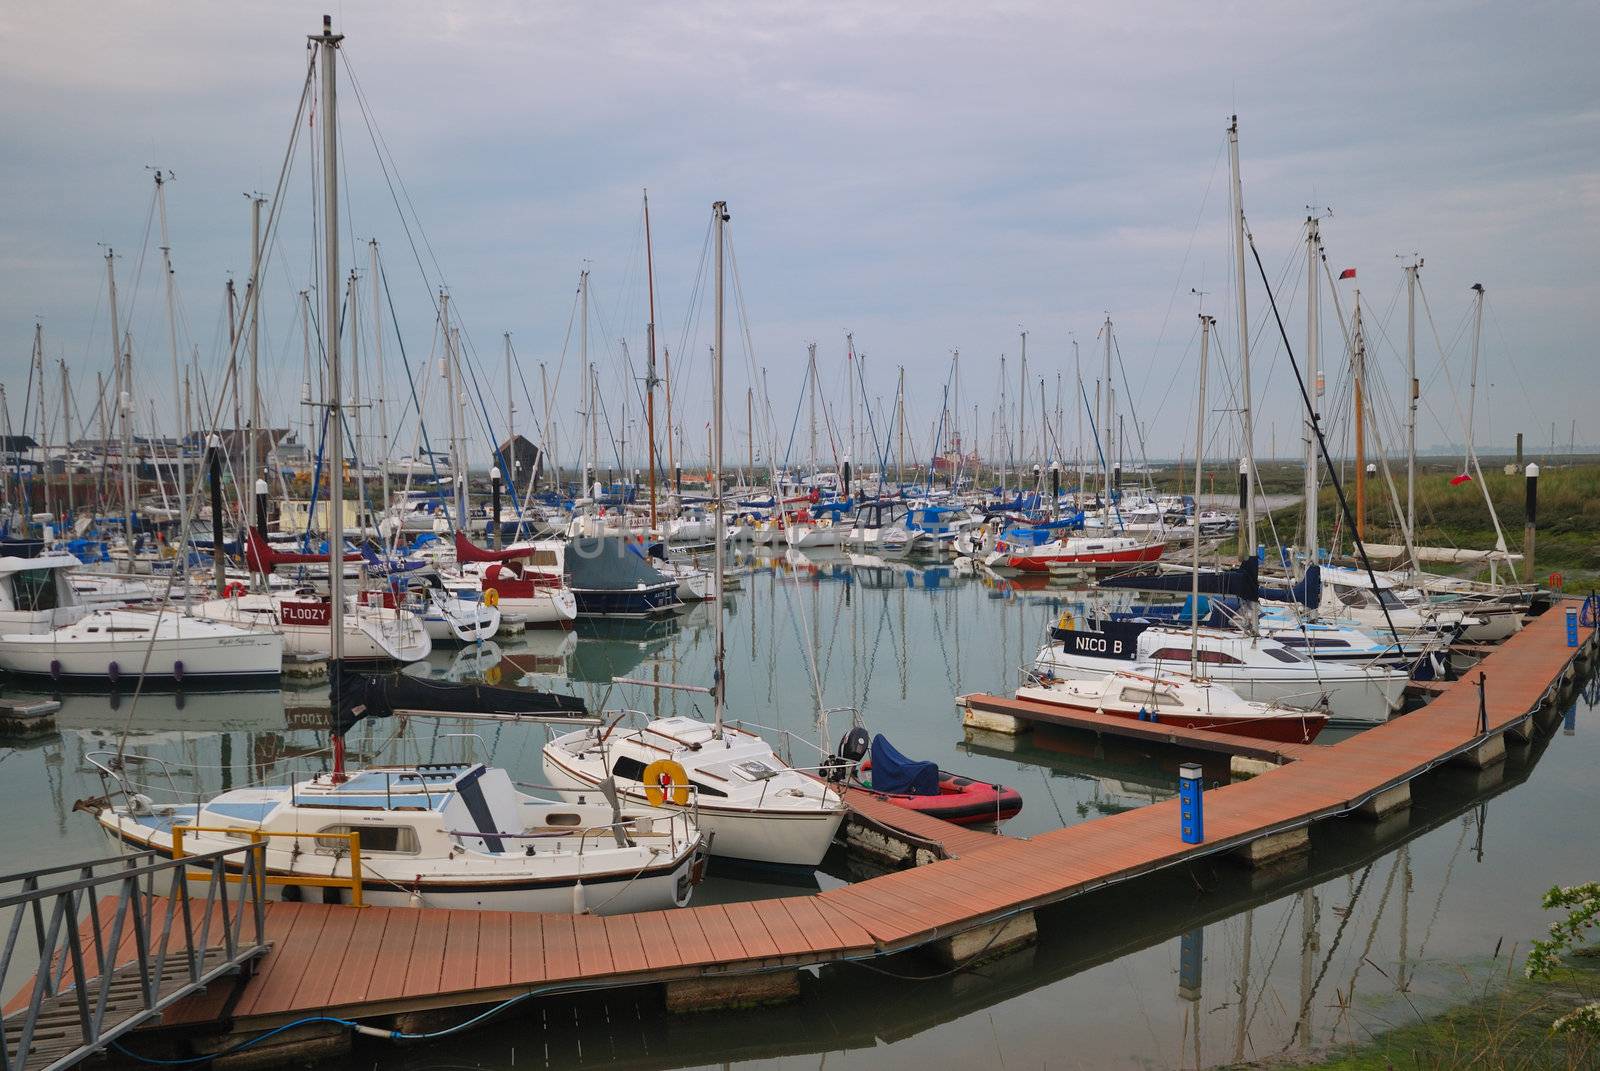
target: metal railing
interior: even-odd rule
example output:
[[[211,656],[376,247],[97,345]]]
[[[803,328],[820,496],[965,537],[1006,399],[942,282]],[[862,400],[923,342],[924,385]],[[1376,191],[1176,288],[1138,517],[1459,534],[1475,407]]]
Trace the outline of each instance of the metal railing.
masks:
[[[166,1007],[222,977],[244,971],[267,950],[261,876],[264,872],[264,844],[240,845],[170,860],[150,851],[0,877],[0,914],[7,935],[0,957],[0,984],[13,1005],[0,1024],[0,1069],[69,1068],[160,1013]]]

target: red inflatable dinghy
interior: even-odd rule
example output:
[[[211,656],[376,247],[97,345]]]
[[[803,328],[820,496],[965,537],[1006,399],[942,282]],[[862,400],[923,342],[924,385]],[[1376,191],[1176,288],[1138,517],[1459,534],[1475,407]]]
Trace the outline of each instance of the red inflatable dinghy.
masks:
[[[942,770],[938,771],[938,794],[909,794],[880,792],[872,788],[870,775],[872,764],[871,757],[865,757],[859,766],[862,784],[887,802],[959,825],[977,825],[1003,822],[1019,813],[1022,808],[1022,797],[1016,789],[975,780]]]

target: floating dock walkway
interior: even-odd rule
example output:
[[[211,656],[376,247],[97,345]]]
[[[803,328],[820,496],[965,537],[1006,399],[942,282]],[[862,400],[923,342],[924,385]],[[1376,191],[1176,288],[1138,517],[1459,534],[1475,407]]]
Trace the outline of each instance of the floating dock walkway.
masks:
[[[312,1015],[415,1026],[417,1013],[482,1007],[522,996],[663,983],[668,1007],[676,1010],[783,999],[798,992],[796,969],[926,947],[949,965],[987,957],[1034,940],[1034,909],[1220,852],[1260,866],[1305,850],[1310,824],[1355,813],[1376,819],[1409,805],[1411,781],[1443,763],[1489,766],[1503,758],[1507,740],[1531,737],[1533,717],[1600,647],[1600,633],[1586,629],[1577,648],[1567,647],[1564,603],[1556,603],[1424,707],[1329,746],[1282,745],[1118,719],[1070,715],[1078,728],[1188,747],[1252,748],[1267,772],[1205,792],[1205,841],[1196,845],[1181,841],[1176,799],[1023,838],[964,829],[894,807],[866,791],[850,790],[850,839],[873,838],[915,865],[814,895],[607,917],[273,903],[265,905],[268,951],[252,974],[174,1004],[163,1017],[162,1032],[178,1027],[215,1035],[226,1021],[228,1036],[207,1042],[212,1049]],[[964,704],[1021,732],[1029,722],[1062,723],[1064,717],[1037,704],[994,696],[970,696]],[[462,1021],[468,1013],[458,1010],[439,1016],[436,1026]]]

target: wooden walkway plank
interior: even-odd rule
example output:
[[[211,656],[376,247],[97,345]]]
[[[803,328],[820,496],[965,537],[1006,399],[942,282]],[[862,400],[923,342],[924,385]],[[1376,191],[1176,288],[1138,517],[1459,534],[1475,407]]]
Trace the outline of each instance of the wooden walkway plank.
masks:
[[[510,980],[513,984],[530,985],[544,982],[548,976],[540,916],[518,913],[512,917],[510,936]]]
[[[301,1007],[295,1002],[300,977],[311,958],[316,955],[317,946],[327,910],[321,905],[299,903],[282,905],[286,910],[270,912],[269,930],[273,935],[273,950],[262,964],[236,1009],[236,1015],[252,1015],[257,1008]]]
[[[592,915],[578,915],[572,917],[576,949],[581,976],[590,977],[615,973],[614,962],[609,943],[608,928],[601,917]]]
[[[347,942],[333,984],[333,992],[340,997],[339,1003],[358,1003],[366,1000],[379,975],[380,960],[389,942],[386,938],[389,932],[391,919],[405,913],[395,910],[376,908],[367,908],[360,911],[359,924]]]
[[[481,951],[479,940],[484,912],[471,911],[461,913],[452,920],[447,932],[445,949],[442,959],[439,987],[444,993],[474,988]]]
[[[509,984],[511,979],[511,937],[512,913],[508,911],[485,911],[480,915],[479,948],[475,988],[495,988]]]
[[[405,966],[402,987],[402,996],[414,996],[440,992],[440,982],[446,967],[445,956],[453,912],[419,910],[417,927],[413,940],[410,956]]]
[[[643,944],[634,915],[607,916],[603,919],[607,932],[607,938],[615,971],[623,974],[648,970],[651,964]]]
[[[679,954],[667,918],[675,911],[655,911],[635,915],[634,918],[646,956],[654,967],[676,967],[685,962]]]
[[[784,952],[777,940],[767,929],[762,914],[755,909],[755,904],[748,902],[737,902],[722,905],[731,925],[737,929],[741,942],[747,955],[754,959],[768,959],[782,956]]]
[[[412,955],[420,914],[418,910],[369,908],[362,910],[371,911],[383,910],[386,916],[382,943],[373,962],[372,974],[367,987],[366,1001],[379,1001],[395,998],[404,994],[408,970]]]
[[[547,978],[551,980],[567,980],[582,977],[578,955],[576,935],[573,926],[573,916],[546,914],[540,916],[547,967]]]

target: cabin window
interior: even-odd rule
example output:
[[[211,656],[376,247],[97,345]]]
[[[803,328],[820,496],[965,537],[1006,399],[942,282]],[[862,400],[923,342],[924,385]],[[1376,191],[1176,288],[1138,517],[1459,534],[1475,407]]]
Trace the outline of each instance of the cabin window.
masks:
[[[1202,649],[1195,652],[1195,660],[1201,663],[1216,665],[1232,665],[1241,664],[1239,659],[1224,652]],[[1161,661],[1186,661],[1191,658],[1190,650],[1170,647],[1157,650],[1151,656],[1152,660]]]
[[[336,835],[347,834],[353,831],[358,833],[361,853],[419,854],[420,848],[416,832],[412,827],[397,825],[357,825],[341,824],[324,827],[316,840],[316,850],[318,854],[335,855],[348,851],[349,843],[345,837]]]
[[[1148,707],[1169,708],[1178,706],[1179,703],[1175,696],[1164,690],[1152,690],[1147,688],[1127,687],[1122,690],[1121,697],[1121,702]]]
[[[29,612],[38,612],[54,610],[60,607],[56,582],[56,571],[52,569],[24,569],[14,574],[13,585],[15,603],[18,610]]]
[[[1274,647],[1265,647],[1263,649],[1266,654],[1282,662],[1289,663],[1299,663],[1306,660],[1296,652]]]
[[[554,812],[545,814],[544,825],[551,827],[576,827],[580,825],[582,820],[580,814],[569,812]]]

